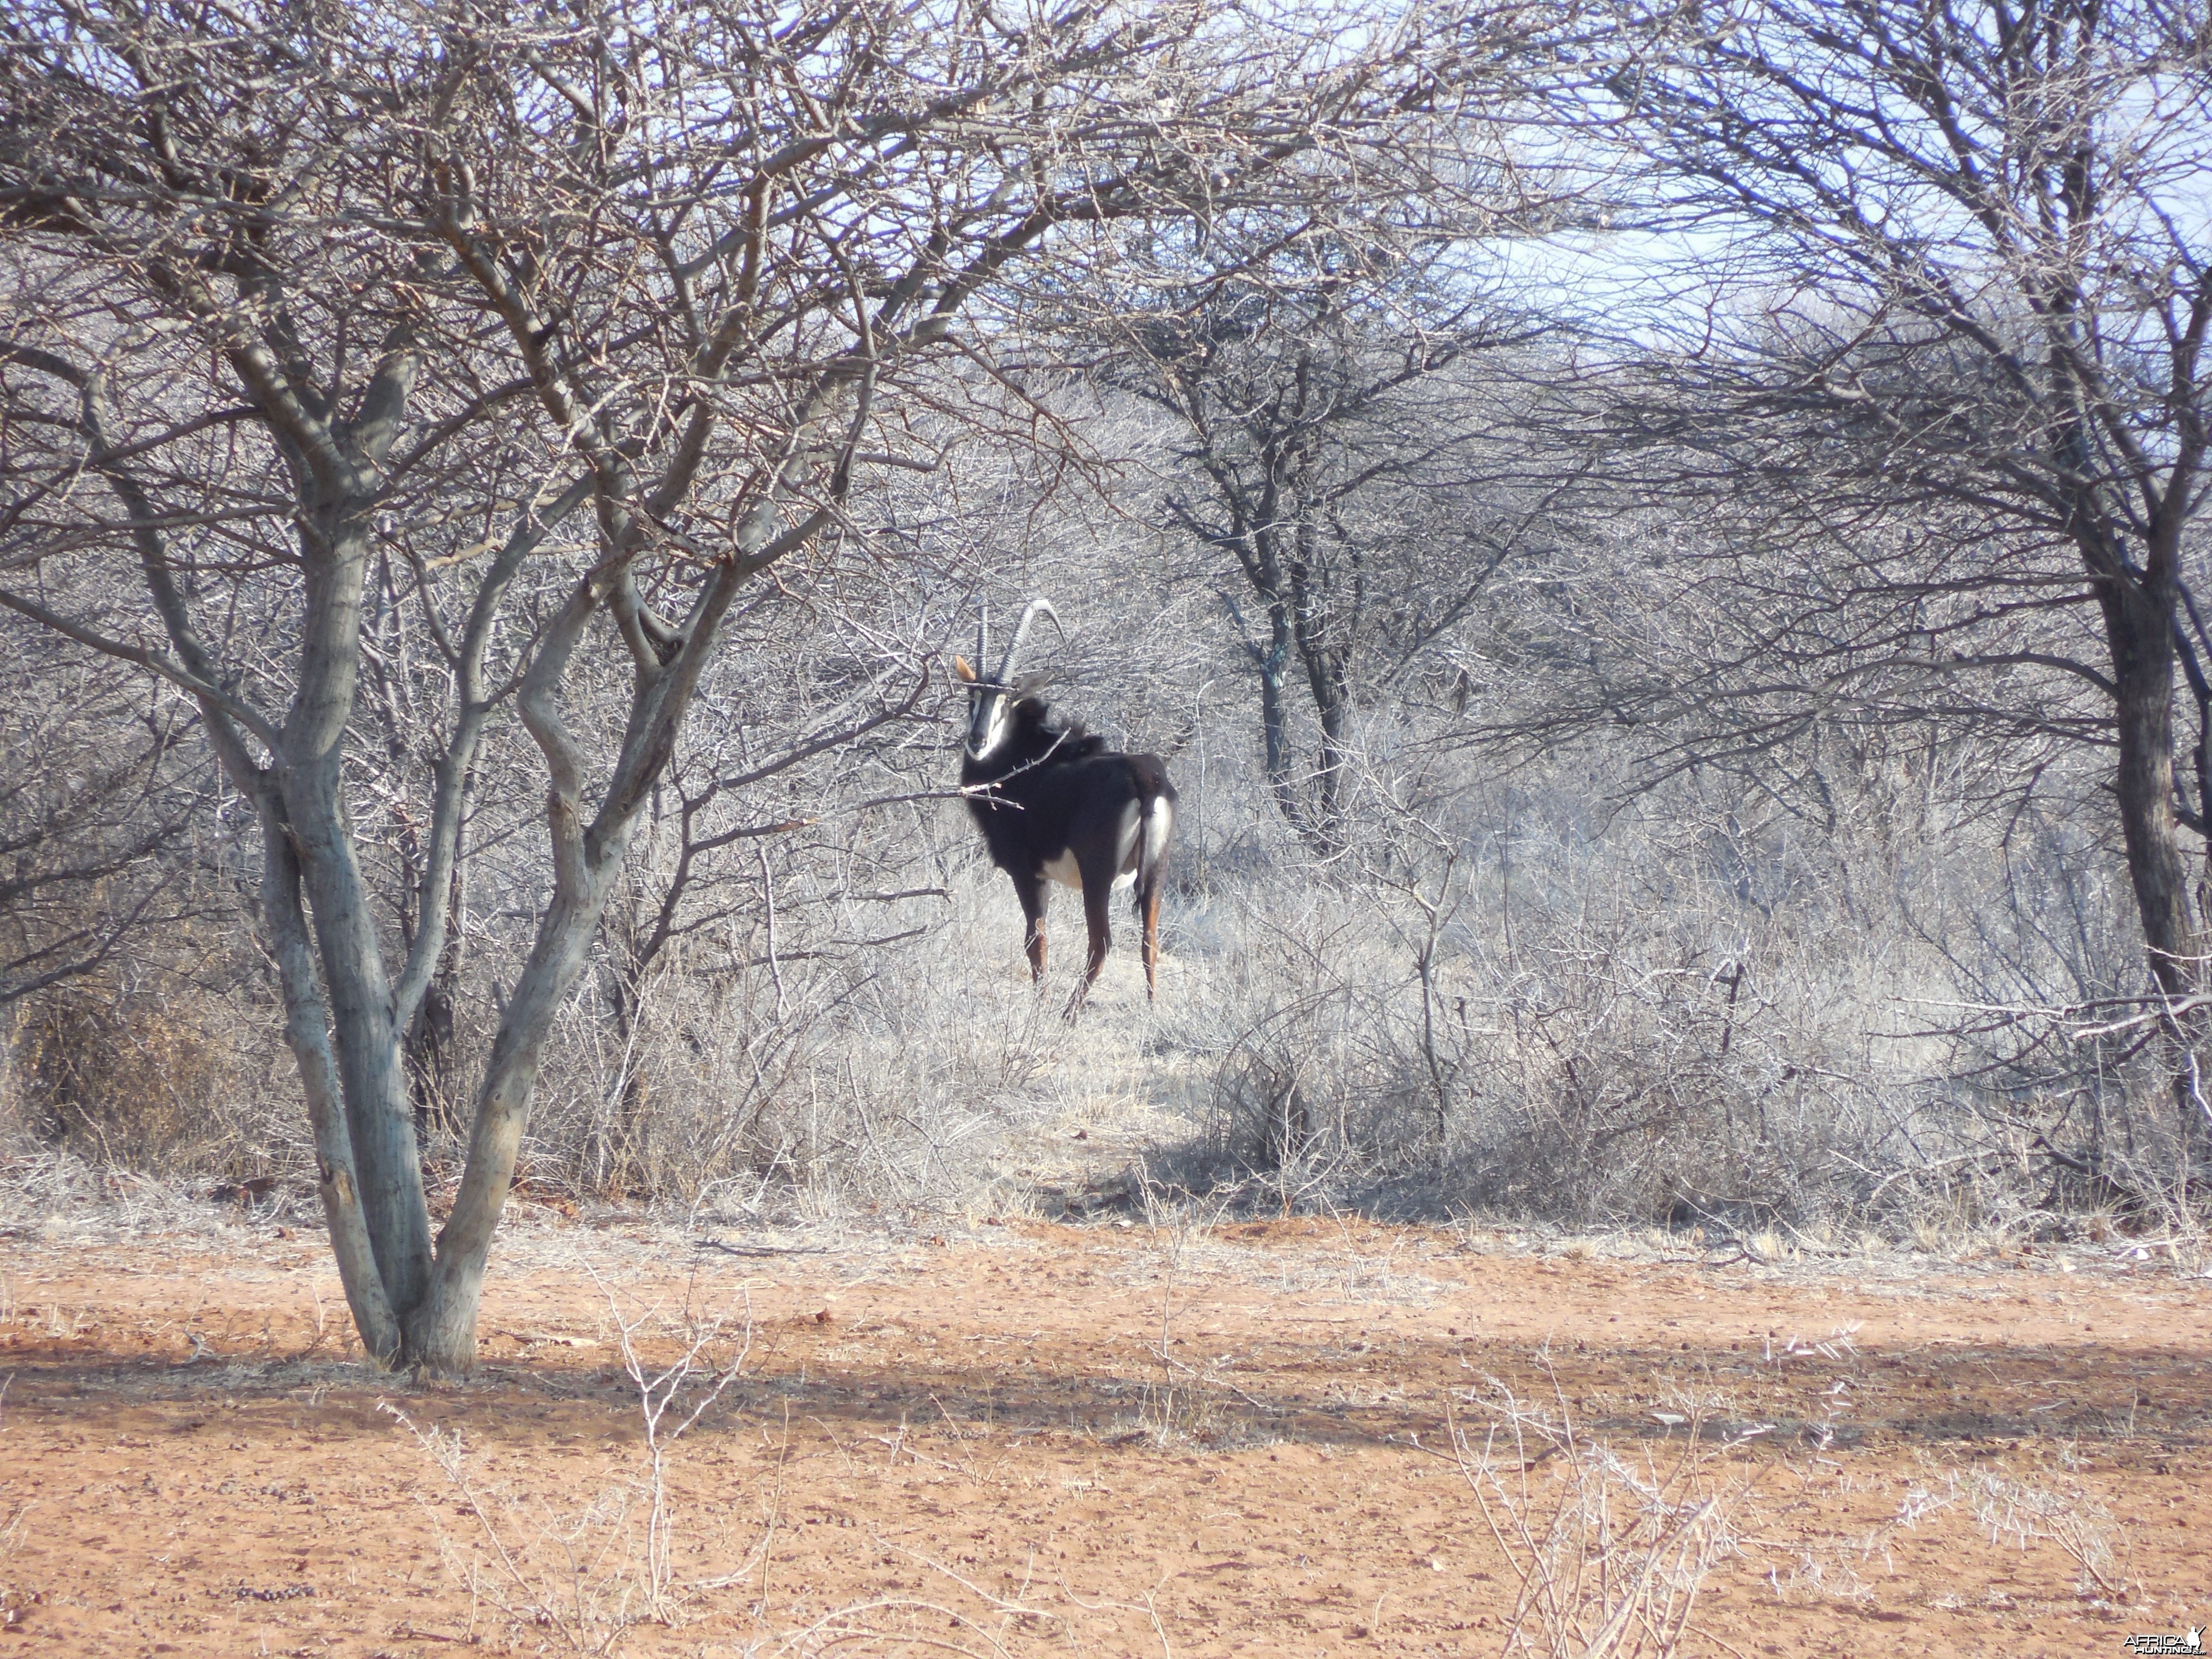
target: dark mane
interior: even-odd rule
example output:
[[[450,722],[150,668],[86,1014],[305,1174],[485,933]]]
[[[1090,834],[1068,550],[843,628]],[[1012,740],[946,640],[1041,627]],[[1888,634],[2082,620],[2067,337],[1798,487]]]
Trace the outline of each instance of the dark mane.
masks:
[[[1026,696],[1016,702],[1012,711],[1013,727],[1007,740],[1008,755],[1016,765],[1029,767],[1063,764],[1106,753],[1105,738],[1090,732],[1079,720],[1054,717],[1039,696]]]

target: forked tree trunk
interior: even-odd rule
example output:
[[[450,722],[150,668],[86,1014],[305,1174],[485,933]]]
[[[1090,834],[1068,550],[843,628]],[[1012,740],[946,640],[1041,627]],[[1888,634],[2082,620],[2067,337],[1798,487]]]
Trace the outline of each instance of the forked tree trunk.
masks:
[[[366,1348],[379,1363],[455,1376],[473,1365],[477,1316],[489,1244],[510,1188],[544,1042],[560,1005],[577,981],[639,815],[637,801],[611,799],[586,835],[575,822],[573,800],[556,799],[556,889],[521,977],[507,1001],[477,1101],[467,1162],[449,1220],[432,1246],[400,1035],[366,890],[346,826],[336,743],[319,753],[315,744],[331,726],[343,732],[349,684],[342,627],[327,626],[330,673],[313,678],[321,694],[297,700],[304,758],[282,757],[266,774],[263,798],[264,927],[278,963],[287,1008],[287,1033],[303,1080],[317,1141],[324,1205],[349,1304]],[[348,609],[343,580],[316,596],[337,611]],[[631,771],[654,765],[659,745],[648,737]]]
[[[581,973],[599,920],[620,872],[634,813],[592,859],[575,891],[557,894],[539,928],[535,946],[506,1006],[479,1096],[464,1176],[449,1219],[439,1236],[435,1261],[426,1295],[403,1316],[404,1359],[437,1375],[465,1373],[474,1363],[476,1324],[489,1251],[512,1182],[544,1047],[559,1007]]]
[[[345,1154],[317,1122],[326,1215],[343,1265],[343,1229],[360,1228],[375,1267],[374,1287],[342,1270],[356,1327],[371,1354],[387,1364],[404,1357],[406,1313],[428,1291],[433,1256],[415,1126],[376,914],[356,855],[344,799],[344,748],[359,678],[362,603],[370,559],[374,448],[356,450],[348,434],[331,433],[323,477],[305,487],[306,602],[295,694],[262,777],[240,781],[275,799],[264,804],[266,927],[283,959],[289,938],[306,939],[310,914],[320,975],[284,969],[288,1027],[313,1108],[323,1073],[335,1072]],[[398,400],[412,379],[410,363],[396,377]]]

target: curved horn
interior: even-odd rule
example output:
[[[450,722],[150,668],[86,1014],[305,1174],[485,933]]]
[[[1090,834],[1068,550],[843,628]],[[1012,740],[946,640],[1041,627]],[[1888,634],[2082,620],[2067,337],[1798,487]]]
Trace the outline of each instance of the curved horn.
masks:
[[[1048,601],[1040,597],[1031,600],[1023,613],[1015,634],[996,676],[998,683],[1004,684],[1011,684],[1012,673],[1036,616],[1041,611],[1051,619],[1056,631],[1065,637],[1065,632],[1053,607]]]
[[[979,605],[979,617],[975,662],[976,672],[980,674],[988,672],[988,606]]]

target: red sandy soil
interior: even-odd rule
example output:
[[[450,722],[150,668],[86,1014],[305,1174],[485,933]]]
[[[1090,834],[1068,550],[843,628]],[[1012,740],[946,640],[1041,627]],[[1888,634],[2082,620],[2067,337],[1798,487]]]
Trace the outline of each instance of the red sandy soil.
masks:
[[[1626,1524],[1643,1511],[1630,1479],[1658,1480],[1678,1511],[1718,1498],[1683,1652],[2121,1654],[2126,1636],[2212,1623],[2205,1510],[2209,1283],[2190,1250],[2123,1241],[1943,1261],[1879,1254],[1766,1264],[1726,1254],[1301,1220],[1200,1229],[981,1225],[944,1236],[719,1233],[719,1246],[648,1221],[574,1225],[540,1212],[508,1228],[487,1295],[481,1371],[465,1385],[419,1386],[353,1364],[334,1273],[319,1233],[236,1222],[121,1234],[79,1217],[14,1227],[0,1246],[0,1655],[446,1655],[465,1644],[513,1653],[1460,1654],[1503,1651],[1528,1559],[1501,1547],[1474,1489],[1503,1390],[1574,1425],[1581,1455],[1491,1450],[1492,1519],[1542,1528],[1577,1497]],[[717,1316],[750,1345],[734,1382],[665,1454],[662,1589],[653,1583],[650,1462],[617,1319],[649,1367]],[[1575,1609],[1521,1627],[1539,1652]]]

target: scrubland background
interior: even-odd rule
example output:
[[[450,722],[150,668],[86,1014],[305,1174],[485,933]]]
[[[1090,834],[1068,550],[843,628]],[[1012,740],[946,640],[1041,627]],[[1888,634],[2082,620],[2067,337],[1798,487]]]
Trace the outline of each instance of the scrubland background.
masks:
[[[1869,55],[1837,43],[1826,7],[1763,0],[1744,33],[1635,5],[1370,18],[1356,8],[1109,9],[1018,118],[927,102],[940,79],[994,88],[1038,40],[985,8],[805,11],[812,92],[744,68],[762,15],[731,5],[464,27],[356,7],[250,27],[191,9],[46,9],[0,64],[25,115],[0,135],[0,1149],[15,1170],[114,1170],[251,1194],[309,1190],[313,1155],[264,932],[261,822],[205,740],[221,696],[283,706],[310,584],[272,392],[231,389],[246,324],[350,398],[379,330],[420,326],[407,463],[376,497],[342,798],[391,963],[442,908],[452,930],[404,1048],[432,1186],[454,1180],[487,1054],[553,889],[544,764],[502,690],[469,773],[456,879],[426,899],[433,787],[458,683],[434,618],[572,462],[569,404],[607,412],[599,458],[668,443],[703,380],[652,344],[691,301],[647,177],[697,180],[696,209],[735,216],[727,145],[759,147],[757,209],[793,155],[857,145],[767,243],[687,230],[726,286],[770,261],[788,326],[732,382],[704,483],[618,558],[672,604],[702,591],[703,544],[777,467],[823,463],[811,537],[738,597],[539,1068],[519,1178],[544,1195],[756,1214],[983,1207],[1056,1213],[1171,1198],[1237,1210],[1509,1216],[1577,1226],[2065,1227],[2179,1218],[2204,1127],[2199,895],[2142,900],[2160,870],[2199,887],[2212,799],[2212,647],[2188,593],[2203,570],[2205,39],[2153,6],[2014,32],[1909,7],[1865,8]],[[1145,1002],[1127,934],[1083,1018],[1062,1019],[1078,916],[1060,898],[1051,986],[1029,988],[1013,898],[964,819],[951,654],[1041,594],[1058,607],[1020,668],[1063,715],[1167,761],[1181,793],[1160,999]],[[930,234],[969,236],[1034,182],[1057,228],[976,252],[966,310],[881,331],[885,376],[832,467],[793,387],[850,379],[849,313],[959,288]],[[143,161],[161,123],[182,122],[207,179],[276,178],[257,267],[203,304],[174,271],[233,258],[176,162]],[[588,771],[608,775],[648,647],[600,613],[557,690]],[[601,552],[580,514],[526,566],[492,657],[515,675]],[[144,673],[149,570],[220,647],[224,687]],[[899,100],[922,100],[939,148],[866,149]],[[1077,211],[1121,143],[1154,193]],[[481,191],[456,158],[483,120],[514,150]],[[144,67],[155,46],[198,67],[173,84]],[[725,94],[766,112],[725,130]]]
[[[1344,1206],[1389,1216],[1505,1215],[1574,1224],[2051,1225],[2130,1200],[2179,1203],[2173,1093],[2119,1035],[2081,1041],[1996,1011],[2059,1009],[2141,990],[2145,978],[2096,754],[1925,720],[1889,730],[1818,711],[1759,752],[1705,756],[1678,726],[1559,718],[1614,676],[1668,672],[1753,600],[1655,577],[1650,550],[1728,532],[1591,493],[1543,526],[1540,551],[1503,559],[1459,621],[1358,690],[1339,826],[1293,823],[1265,776],[1261,714],[1232,571],[1164,522],[1163,495],[1189,486],[1168,416],[1071,382],[1050,392],[1087,465],[1048,475],[1027,453],[971,447],[945,471],[866,505],[898,529],[897,556],[844,541],[744,607],[544,1066],[523,1173],[537,1192],[766,1215],[880,1207],[1061,1211],[1167,1191],[1245,1211]],[[257,830],[190,736],[186,707],[27,624],[4,622],[5,815],[27,881],[8,921],[20,951],[101,940],[90,964],[9,1004],[0,1130],[19,1170],[63,1158],[207,1185],[310,1188],[312,1146],[253,916]],[[1080,1020],[1060,1017],[1082,924],[1069,895],[1054,912],[1054,984],[1028,986],[1017,908],[955,799],[962,702],[945,670],[984,605],[1006,620],[1032,594],[1054,599],[1067,635],[1039,628],[1027,666],[1058,711],[1169,762],[1181,795],[1159,1002],[1146,1006],[1125,905],[1106,978]],[[460,1114],[547,881],[537,783],[498,731],[476,781],[447,1037],[417,1079],[421,1122],[433,1171],[458,1172]],[[687,811],[729,775],[847,723],[891,664],[915,696],[903,715],[703,807],[689,836],[755,830],[686,857]],[[1413,523],[1390,604],[1413,611],[1492,556]],[[406,779],[393,765],[379,795],[392,815],[367,841],[405,878]],[[1313,712],[1291,706],[1298,799],[1313,793]],[[1479,466],[1426,512],[1483,513]],[[1504,424],[1504,392],[1473,388],[1470,425]]]

